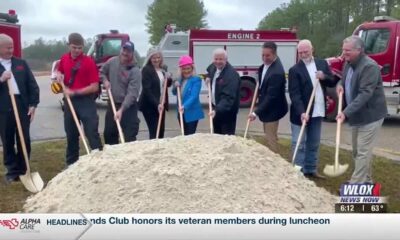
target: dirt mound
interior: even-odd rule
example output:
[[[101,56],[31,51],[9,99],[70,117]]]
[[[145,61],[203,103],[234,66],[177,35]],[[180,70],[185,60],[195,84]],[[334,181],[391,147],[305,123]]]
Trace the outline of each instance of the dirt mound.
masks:
[[[110,213],[297,213],[304,212],[309,213],[334,212],[335,197],[305,178],[283,159],[262,145],[250,140],[246,140],[240,137],[203,134],[197,134],[192,136],[153,140],[140,141],[108,147],[103,151],[83,157],[76,163],[52,179],[43,191],[28,199],[24,207],[24,212],[60,212],[67,213],[74,212],[97,213],[105,212]]]

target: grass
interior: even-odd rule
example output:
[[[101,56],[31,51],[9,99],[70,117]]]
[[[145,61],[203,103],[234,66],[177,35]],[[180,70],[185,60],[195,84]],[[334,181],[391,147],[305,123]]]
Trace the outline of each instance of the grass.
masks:
[[[64,169],[64,157],[66,144],[65,140],[59,140],[57,141],[41,142],[32,144],[31,167],[33,171],[39,171],[41,176],[46,183]],[[388,197],[388,212],[400,212],[400,188],[398,182],[400,178],[400,165],[386,158],[374,156],[373,175],[375,181],[382,184],[382,195]],[[9,185],[5,185],[3,180],[0,180],[0,213],[10,213],[20,211],[26,199],[30,194],[20,182],[13,183]],[[323,180],[315,180],[316,185],[324,188],[336,196],[341,184],[349,179],[353,168],[351,153],[345,150],[340,150],[340,159],[341,163],[350,163],[350,169],[342,176],[335,178],[330,178]],[[322,172],[323,168],[326,164],[332,164],[334,155],[334,148],[326,146],[322,146],[320,150],[320,158],[319,171]],[[280,139],[280,155],[288,161],[290,154],[290,141],[286,139]],[[0,174],[3,178],[5,174],[4,164],[0,163]],[[255,140],[265,145],[264,138],[255,136]],[[0,159],[2,163],[2,153],[0,153]]]
[[[400,175],[400,164],[384,157],[374,156],[373,165],[373,180],[381,184],[382,186],[381,195],[388,197],[388,212],[395,213],[400,213],[400,187],[399,183]],[[340,163],[349,163],[349,168],[345,174],[335,178],[319,179],[313,180],[317,186],[324,188],[334,195],[338,195],[338,191],[341,184],[350,179],[354,166],[351,152],[346,150],[340,149],[339,158]],[[322,145],[320,149],[320,156],[318,170],[321,174],[323,172],[323,168],[328,164],[333,165],[335,148],[330,146]],[[286,139],[279,139],[279,152],[282,157],[288,161],[291,157],[290,148],[290,140]],[[265,145],[265,138],[256,136],[255,140]]]

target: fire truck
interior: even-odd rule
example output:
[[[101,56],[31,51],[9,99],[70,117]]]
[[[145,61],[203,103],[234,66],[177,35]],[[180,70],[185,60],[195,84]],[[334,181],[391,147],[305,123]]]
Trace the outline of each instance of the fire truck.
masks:
[[[162,51],[164,58],[164,63],[168,66],[168,70],[173,73],[177,73],[177,64],[180,56],[189,54],[193,58],[197,74],[201,75],[206,73],[206,68],[213,60],[212,52],[217,48],[222,48],[227,51],[229,63],[237,70],[241,78],[241,90],[240,88],[241,99],[240,103],[241,107],[248,107],[251,103],[254,91],[256,81],[258,78],[258,67],[262,64],[261,55],[261,50],[262,44],[266,41],[274,41],[278,46],[278,54],[287,73],[289,68],[295,64],[297,59],[297,46],[298,40],[296,34],[288,29],[284,30],[262,31],[232,30],[214,30],[198,29],[187,32],[175,32],[172,26],[171,31],[167,31],[157,47]],[[207,89],[203,81],[201,94],[207,94]]]
[[[354,30],[353,34],[361,37],[364,41],[366,54],[373,59],[380,65],[389,115],[396,115],[400,114],[400,64],[400,44],[399,40],[400,36],[400,21],[386,16],[376,16],[373,21],[364,23],[360,25]],[[332,70],[340,75],[343,68],[344,60],[341,56],[326,59],[330,65]]]
[[[3,33],[8,35],[13,39],[14,45],[14,55],[17,57],[21,57],[21,27],[18,23],[18,17],[15,11],[16,10],[9,10],[8,13],[0,13],[0,33]]]

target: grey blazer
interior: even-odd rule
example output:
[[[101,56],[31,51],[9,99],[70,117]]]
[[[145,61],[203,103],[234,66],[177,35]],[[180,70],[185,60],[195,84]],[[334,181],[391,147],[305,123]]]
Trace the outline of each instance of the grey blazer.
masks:
[[[354,71],[351,80],[351,96],[352,100],[350,104],[347,104],[345,100],[345,95],[343,96],[345,104],[344,113],[350,125],[355,126],[365,125],[384,118],[388,113],[386,103],[381,75],[379,67],[376,62],[364,54],[362,54],[359,58],[356,63],[353,64],[347,63],[344,68],[344,72],[342,80],[338,83],[343,86],[345,92],[345,83],[347,74],[350,67],[352,67]]]

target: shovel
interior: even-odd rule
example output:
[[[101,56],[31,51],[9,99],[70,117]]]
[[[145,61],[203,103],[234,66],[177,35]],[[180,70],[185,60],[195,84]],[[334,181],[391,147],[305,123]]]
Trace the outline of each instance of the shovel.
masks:
[[[336,142],[335,156],[335,160],[334,165],[326,165],[323,171],[325,175],[329,176],[330,177],[336,177],[341,175],[345,173],[347,170],[349,166],[348,164],[344,164],[344,165],[339,164],[339,148],[340,144],[341,128],[341,121],[337,121]],[[343,92],[342,91],[339,95],[339,97],[338,112],[341,113],[342,111]]]
[[[256,95],[258,95],[259,81],[256,81],[256,84],[254,93],[250,109],[249,114],[249,115],[252,114],[252,113],[254,109],[255,103],[258,96]],[[247,138],[247,135],[250,123],[250,119],[248,117],[247,121],[244,135],[244,138]]]
[[[113,111],[114,116],[115,118],[116,113],[116,109],[112,93],[110,88],[109,87],[107,91],[109,96],[111,106]],[[121,142],[121,143],[125,143],[125,139],[123,133],[120,122],[119,118],[117,121],[116,119],[116,123],[118,130]]]
[[[181,99],[181,91],[180,87],[177,87],[177,91],[178,105],[178,110],[180,119],[180,123],[181,131],[182,136],[184,136],[184,129],[183,114],[180,110],[181,106],[182,106]]]
[[[305,122],[307,121],[303,121],[302,124],[301,128],[297,141],[295,149],[293,155],[292,160],[292,164],[295,165],[295,160],[298,150],[303,134],[307,123]],[[306,111],[306,116],[309,116],[310,110],[315,97],[317,86],[318,88],[319,80],[317,79],[316,78],[316,82],[313,88],[313,90],[308,103]]]
[[[21,143],[24,158],[26,166],[26,172],[24,175],[20,175],[19,177],[22,183],[27,190],[33,193],[35,193],[39,192],[43,189],[44,185],[44,183],[41,177],[38,172],[31,172],[25,141],[20,120],[18,109],[16,103],[15,97],[13,92],[13,88],[10,80],[7,81],[13,109],[17,126],[19,138]]]
[[[81,127],[80,123],[78,119],[74,108],[70,98],[68,95],[64,94],[64,95],[66,99],[70,110],[73,116],[73,118],[79,133],[81,137],[86,150],[87,154],[90,154],[90,152],[86,139],[84,132]],[[63,88],[64,90],[65,88],[64,83],[61,83]]]
[[[212,111],[212,102],[211,98],[212,94],[211,87],[210,79],[208,79],[210,78],[206,79],[209,95],[208,99],[209,109],[209,115],[210,129],[210,133],[212,134],[214,133],[213,118],[210,114]]]
[[[163,86],[163,90],[160,103],[163,108],[165,104],[165,100],[167,91],[168,84],[167,83],[167,78],[165,78]],[[156,139],[160,138],[159,137],[160,131],[163,115],[164,115],[163,111],[161,112],[159,112],[158,124],[157,126]]]

